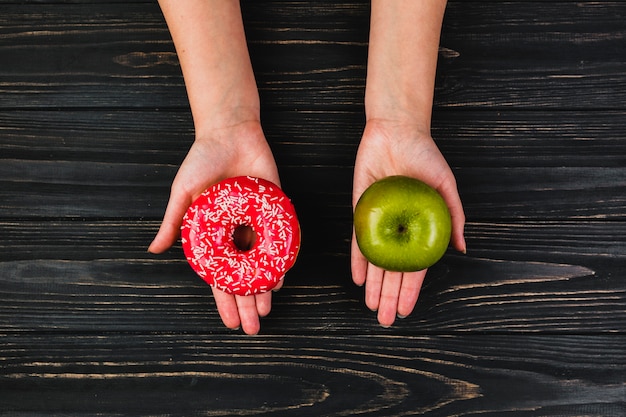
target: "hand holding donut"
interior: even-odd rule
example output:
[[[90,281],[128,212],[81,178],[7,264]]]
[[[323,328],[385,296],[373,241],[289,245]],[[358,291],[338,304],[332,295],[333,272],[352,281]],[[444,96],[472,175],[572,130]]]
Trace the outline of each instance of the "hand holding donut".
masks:
[[[169,202],[160,228],[149,248],[151,253],[162,253],[175,243],[179,236],[183,218],[188,208],[207,188],[223,179],[247,174],[279,184],[278,174],[273,156],[258,123],[245,123],[235,127],[216,130],[213,136],[196,139],[182,164],[172,184]],[[272,291],[246,296],[230,294],[216,288],[212,288],[218,312],[226,327],[234,329],[240,327],[248,334],[257,334],[260,328],[260,317],[266,316],[271,310]],[[283,281],[279,281],[274,291],[281,287]]]
[[[208,2],[200,0],[158,0],[164,15],[178,55],[192,112],[196,139],[181,166],[173,182],[169,201],[161,228],[148,250],[155,253],[163,252],[177,240],[185,211],[206,188],[226,178],[247,175],[264,179],[280,185],[275,161],[260,126],[260,102],[256,83],[249,55],[239,2],[235,1]],[[267,315],[271,308],[271,291],[249,296],[229,294],[214,288],[213,293],[219,313],[225,325],[230,328],[242,327],[244,332],[255,335],[260,329],[259,317]],[[280,288],[281,282],[274,289]]]

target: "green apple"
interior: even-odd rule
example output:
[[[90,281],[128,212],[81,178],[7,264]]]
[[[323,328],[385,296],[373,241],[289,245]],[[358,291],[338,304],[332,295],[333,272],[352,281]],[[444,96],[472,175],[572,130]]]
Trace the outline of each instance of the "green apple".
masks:
[[[437,191],[423,182],[406,176],[390,176],[373,183],[361,196],[354,210],[354,226],[357,243],[363,255],[373,264],[386,270],[408,272],[421,270],[432,266],[443,256],[449,244],[451,231],[451,217],[445,201]]]

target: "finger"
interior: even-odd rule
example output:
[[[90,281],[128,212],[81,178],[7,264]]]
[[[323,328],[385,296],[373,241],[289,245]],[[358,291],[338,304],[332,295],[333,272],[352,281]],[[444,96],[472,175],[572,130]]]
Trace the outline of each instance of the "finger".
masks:
[[[403,274],[398,303],[397,308],[397,316],[400,318],[404,318],[411,314],[417,302],[422,285],[426,274],[426,270],[412,272]]]
[[[454,248],[463,254],[467,253],[467,247],[465,239],[464,231],[465,225],[465,216],[462,211],[452,217],[452,233],[451,240]]]
[[[249,335],[256,335],[260,329],[260,322],[256,304],[256,296],[242,296],[236,295],[235,298],[237,305],[239,317],[241,322],[241,326],[244,332]]]
[[[395,272],[385,271],[382,285],[378,313],[378,322],[384,327],[390,327],[396,319],[397,313],[397,309],[400,295],[400,291],[403,279],[403,274],[400,272]]]
[[[465,215],[461,203],[459,199],[455,206],[451,207],[450,210],[452,225],[451,242],[453,247],[460,252],[465,254],[467,250],[466,245],[464,234],[465,220]]]
[[[172,193],[165,212],[164,217],[158,232],[149,247],[148,251],[156,254],[161,253],[168,249],[175,243],[179,236],[183,217],[187,209],[191,203],[191,199],[184,196]]]
[[[256,295],[256,303],[257,315],[260,317],[265,317],[270,313],[271,309],[272,295],[272,291],[267,292]]]
[[[351,265],[352,277],[353,281],[356,285],[361,286],[366,283],[366,275],[368,267],[368,263],[367,259],[363,256],[359,248],[355,237],[353,232],[351,248]]]
[[[365,300],[366,306],[373,311],[378,311],[381,297],[381,293],[383,282],[384,270],[372,264],[368,264],[367,268],[365,286]]]
[[[465,216],[461,200],[457,189],[456,182],[452,177],[452,180],[444,183],[436,190],[441,194],[449,209],[451,217],[452,225],[451,242],[453,247],[462,253],[466,253],[466,244],[464,236]]]
[[[276,285],[272,290],[273,292],[277,292],[278,291],[283,287],[284,283],[284,277],[278,281]]]
[[[234,296],[217,289],[213,288],[212,289],[213,294],[219,314],[225,326],[231,329],[236,329],[240,327],[241,323],[237,303]]]

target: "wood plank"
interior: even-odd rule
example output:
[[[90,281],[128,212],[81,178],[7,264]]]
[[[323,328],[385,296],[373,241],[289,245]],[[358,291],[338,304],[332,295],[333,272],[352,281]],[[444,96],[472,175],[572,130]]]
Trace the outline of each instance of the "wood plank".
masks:
[[[1,159],[0,218],[39,217],[139,217],[160,218],[164,209],[172,179],[193,139],[191,119],[187,112],[118,111],[0,112],[3,129]],[[435,117],[433,134],[455,170],[468,217],[474,220],[496,218],[541,218],[546,219],[612,217],[620,218],[624,212],[623,194],[626,152],[622,138],[625,115],[621,112],[594,113],[580,112],[485,112],[439,111]],[[349,220],[352,165],[362,127],[362,114],[358,112],[277,112],[264,112],[267,134],[276,156],[286,189],[298,205],[304,219],[337,218]]]
[[[605,168],[626,166],[626,144],[623,139],[626,135],[626,113],[619,111],[556,111],[515,110],[499,111],[438,109],[434,114],[432,134],[451,167],[500,167],[504,170],[510,167],[592,167]]]
[[[323,336],[260,337],[254,338],[205,334],[145,335],[47,335],[0,333],[5,347],[2,353],[3,370],[0,374],[0,399],[4,414],[73,415],[192,415],[221,415],[338,416],[351,415],[384,416],[420,415],[435,416],[503,415],[620,416],[625,413],[626,338],[622,335],[602,336],[562,336],[468,335],[421,337]]]
[[[624,22],[626,7],[623,2],[476,2],[450,1],[445,23],[436,101],[436,106],[473,108],[498,107],[573,109],[622,109],[626,96]],[[79,5],[10,3],[5,5],[0,23],[0,54],[2,82],[0,86],[0,108],[83,108],[114,107],[145,108],[188,108],[183,82],[166,26],[156,2],[126,3],[123,10],[100,3]],[[312,4],[308,2],[251,2],[244,2],[250,46],[264,107],[288,109],[351,109],[362,104],[367,47],[368,1],[353,1]]]
[[[169,195],[169,187],[178,167],[174,165],[151,165],[109,162],[105,163],[65,161],[48,162],[8,159],[0,167],[0,217],[5,219],[41,216],[45,217],[136,218],[161,218]],[[623,219],[625,211],[624,190],[626,186],[626,168],[545,168],[462,168],[455,171],[466,214],[470,220],[509,219],[533,219],[546,220],[582,218],[608,218]],[[349,220],[351,216],[351,191],[352,169],[339,167],[311,167],[295,168],[283,167],[281,171],[285,190],[292,199],[304,222],[325,218]]]
[[[284,289],[275,294],[273,313],[263,321],[263,333],[268,334],[313,334],[319,331],[347,334],[413,334],[461,332],[510,332],[610,333],[626,331],[626,282],[623,278],[626,270],[626,222],[563,223],[545,224],[468,224],[468,256],[448,254],[430,270],[415,313],[389,330],[379,327],[373,314],[364,307],[362,289],[351,284],[346,244],[336,241],[329,224],[326,241],[307,241],[296,267],[289,273]],[[108,222],[4,222],[1,227],[0,294],[0,331],[74,331],[188,332],[207,331],[229,334],[217,317],[209,289],[187,266],[179,246],[163,257],[150,256],[145,250],[157,224],[112,221]]]
[[[157,2],[133,3],[112,7],[105,3],[94,2],[78,4],[5,4],[0,22],[0,59],[2,63],[0,91],[2,98],[0,107],[9,108],[109,107],[113,106],[136,107],[170,107],[172,98],[178,107],[185,107],[184,89],[181,95],[182,78],[173,46]]]
[[[626,4],[622,2],[472,2],[460,1],[450,3],[445,19],[441,44],[443,52],[439,70],[437,104],[441,106],[474,108],[491,107],[505,108],[602,109],[622,109],[624,101],[624,81],[619,74],[624,73],[626,52],[625,31]]]
[[[626,134],[626,111],[591,112],[587,111],[477,111],[438,109],[433,115],[433,136],[452,167],[620,167],[626,165],[626,145],[622,139]],[[194,131],[190,113],[186,111],[119,110],[10,111],[0,112],[2,130],[0,158],[57,161],[123,162],[179,165],[193,141]],[[364,114],[360,111],[266,111],[262,115],[265,133],[280,166],[298,167],[331,166],[352,166],[364,124]]]
[[[180,165],[194,138],[194,132],[190,113],[185,111],[120,110],[114,109],[101,111],[88,110],[50,111],[10,111],[0,112],[0,125],[2,129],[0,140],[0,159],[7,159],[55,162],[73,161],[82,162],[114,162],[148,164]],[[28,171],[24,173],[28,177]]]

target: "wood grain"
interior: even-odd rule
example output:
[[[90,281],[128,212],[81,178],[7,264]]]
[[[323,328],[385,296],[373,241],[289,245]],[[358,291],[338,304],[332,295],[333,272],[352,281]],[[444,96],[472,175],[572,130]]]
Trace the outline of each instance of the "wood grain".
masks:
[[[0,167],[0,197],[3,202],[0,212],[1,218],[20,218],[34,216],[52,217],[131,218],[161,218],[169,195],[169,187],[177,169],[174,165],[152,165],[114,162],[106,163],[70,161],[29,161],[8,159]],[[548,220],[581,218],[624,219],[624,191],[626,184],[626,168],[601,168],[591,167],[569,168],[511,168],[504,170],[497,168],[464,168],[455,170],[466,213],[470,220],[507,219],[543,219]],[[314,217],[337,219],[349,219],[351,215],[351,189],[352,167],[324,167],[290,168],[282,167],[285,188],[305,221],[315,221]]]
[[[5,413],[85,414],[182,415],[218,415],[341,416],[345,415],[398,416],[425,414],[435,416],[557,415],[618,416],[625,413],[623,376],[626,366],[623,353],[626,343],[623,336],[500,336],[474,335],[423,337],[376,337],[306,336],[249,338],[201,335],[109,335],[105,337],[76,335],[70,339],[66,337],[2,334],[8,348],[3,353],[4,372],[0,376],[0,397]],[[23,351],[24,339],[28,340],[30,348]]]
[[[496,107],[572,109],[622,109],[625,67],[621,58],[625,51],[623,23],[626,7],[623,2],[460,2],[450,2],[445,22],[440,75],[437,86],[437,106],[472,108]],[[13,4],[4,11],[0,26],[0,59],[4,81],[0,88],[0,108],[90,108],[107,107],[188,108],[183,83],[166,26],[155,2],[138,2],[110,8],[105,4],[95,3],[79,6],[64,4]],[[244,2],[250,48],[265,108],[310,109],[352,108],[362,103],[367,45],[368,2],[343,2],[330,8],[325,2],[317,5],[304,1],[250,3]],[[31,65],[37,56],[37,66]]]
[[[160,218],[165,207],[171,181],[194,136],[188,113],[125,111],[79,111],[47,112],[0,113],[4,128],[0,194],[4,203],[0,208],[0,217],[44,216],[49,217],[137,217]],[[481,112],[446,111],[437,113],[433,133],[456,173],[468,218],[475,220],[502,218],[622,218],[623,209],[625,149],[621,137],[624,115],[620,112],[606,112],[600,116],[587,112]],[[350,215],[352,165],[362,127],[361,113],[334,112],[302,114],[287,112],[265,112],[267,134],[275,153],[286,189],[299,206],[305,219],[312,216],[347,219]],[[33,137],[43,138],[34,144]],[[111,201],[111,192],[117,197]]]
[[[626,141],[626,43],[626,1],[449,1],[443,28],[432,133],[456,176],[467,216],[467,256],[450,251],[429,271],[414,313],[384,329],[363,303],[364,290],[351,283],[350,263],[352,168],[364,123],[363,98],[366,70],[369,6],[368,1],[242,1],[246,32],[261,96],[264,129],[279,166],[283,186],[296,205],[303,228],[303,250],[256,338],[223,328],[208,287],[188,268],[179,245],[159,257],[146,252],[166,206],[170,184],[195,135],[179,64],[164,20],[155,1],[0,1],[0,404],[0,416],[28,415],[153,415],[400,416],[622,416],[626,415]]]
[[[537,111],[463,110],[437,109],[433,119],[433,135],[452,167],[623,167],[626,153],[624,142],[626,115],[625,111]],[[0,123],[3,127],[2,146],[2,159],[19,159],[27,157],[31,160],[66,161],[121,162],[179,165],[192,143],[194,132],[190,113],[186,111],[164,111],[116,109],[112,110],[0,111]],[[263,112],[265,132],[280,166],[308,168],[318,166],[352,166],[365,121],[362,111],[267,111]]]
[[[624,24],[626,5],[622,2],[499,2],[489,3],[457,2],[451,3],[446,16],[441,44],[446,52],[441,64],[438,103],[443,106],[458,107],[538,108],[569,109],[599,108],[604,109],[622,109],[624,84],[619,75],[624,69],[623,57],[626,50]]]
[[[626,111],[485,111],[437,109],[433,119],[433,136],[452,167],[621,167],[625,165],[626,146],[622,139],[626,133]],[[189,111],[113,110],[13,111],[0,113],[0,123],[3,127],[2,158],[56,161],[122,162],[179,165],[192,143],[194,132]],[[265,110],[262,115],[266,134],[280,167],[352,166],[364,124],[364,115],[359,111],[312,111],[302,112]]]
[[[468,224],[468,244],[474,256],[449,254],[430,270],[415,313],[394,327],[393,334],[401,334],[455,332],[539,332],[608,333],[626,331],[626,286],[622,279],[626,256],[625,247],[614,244],[624,233],[624,223],[600,224],[516,224],[507,228],[478,224]],[[167,332],[209,329],[214,332],[229,332],[221,326],[207,286],[190,270],[178,246],[163,258],[147,254],[145,250],[156,225],[140,225],[130,222],[107,222],[99,223],[61,222],[28,225],[20,223],[3,223],[2,231],[8,244],[6,258],[0,262],[0,331],[134,331]],[[327,242],[309,242],[296,266],[288,275],[284,289],[274,295],[273,313],[263,321],[265,334],[296,334],[339,331],[343,334],[386,333],[375,323],[375,316],[364,308],[362,291],[350,282],[348,254],[337,249],[328,253],[313,245],[325,246]],[[47,241],[36,240],[42,226],[47,228]],[[549,240],[559,235],[559,247]],[[48,259],[40,259],[39,253],[47,253]]]

